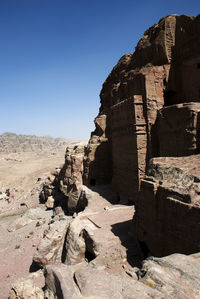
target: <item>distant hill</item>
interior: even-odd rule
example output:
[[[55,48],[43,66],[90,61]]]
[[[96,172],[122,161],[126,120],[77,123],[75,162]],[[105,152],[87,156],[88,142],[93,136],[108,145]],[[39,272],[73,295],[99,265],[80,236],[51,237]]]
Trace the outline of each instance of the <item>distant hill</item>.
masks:
[[[0,135],[0,153],[15,153],[24,152],[43,151],[47,151],[51,150],[55,151],[63,149],[63,150],[70,144],[75,142],[71,140],[63,138],[53,138],[49,136],[44,136],[40,137],[33,135],[18,135],[14,133],[7,132]]]

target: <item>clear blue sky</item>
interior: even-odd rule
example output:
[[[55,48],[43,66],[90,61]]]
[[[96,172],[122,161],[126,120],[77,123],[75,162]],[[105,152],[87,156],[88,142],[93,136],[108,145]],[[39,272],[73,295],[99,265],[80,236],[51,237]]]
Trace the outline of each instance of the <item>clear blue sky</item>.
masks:
[[[144,0],[138,1],[130,0],[7,0],[0,0],[0,112],[0,134],[7,131],[23,134],[50,135],[56,137],[60,136],[77,139],[89,138],[90,132],[94,129],[93,120],[98,113],[99,105],[99,94],[104,81],[113,67],[124,53],[134,52],[134,48],[146,29],[159,21],[161,17],[171,14],[186,14],[195,16],[200,13],[200,0],[173,0],[164,1]]]

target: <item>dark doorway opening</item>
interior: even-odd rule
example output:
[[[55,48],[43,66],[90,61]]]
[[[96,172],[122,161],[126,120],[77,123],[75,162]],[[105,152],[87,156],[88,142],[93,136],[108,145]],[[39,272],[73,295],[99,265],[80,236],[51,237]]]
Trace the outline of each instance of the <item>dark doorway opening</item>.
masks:
[[[175,99],[175,95],[176,93],[172,90],[165,90],[164,93],[164,104],[165,106],[169,106],[175,104],[176,104]]]
[[[142,241],[139,241],[139,244],[144,256],[144,260],[145,259],[149,256],[150,251],[146,243]]]
[[[92,178],[90,180],[90,186],[95,186],[96,184],[96,179]]]
[[[117,193],[116,198],[116,202],[119,203],[120,201],[120,197],[119,193]]]

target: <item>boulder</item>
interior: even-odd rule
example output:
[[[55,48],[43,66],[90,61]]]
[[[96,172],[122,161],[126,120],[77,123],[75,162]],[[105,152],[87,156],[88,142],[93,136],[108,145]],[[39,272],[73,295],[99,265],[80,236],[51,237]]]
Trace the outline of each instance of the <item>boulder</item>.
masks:
[[[15,220],[14,221],[8,228],[8,231],[11,232],[12,232],[25,226],[36,220],[39,220],[43,218],[44,214],[44,210],[38,207],[36,208],[32,208],[28,210],[19,218]]]
[[[54,199],[52,196],[49,196],[47,199],[46,203],[45,201],[45,206],[49,209],[53,209],[54,207],[55,200]]]
[[[109,274],[102,270],[97,270],[90,267],[85,267],[75,272],[75,280],[81,293],[84,298],[99,298],[108,299],[113,298],[118,299],[133,298],[131,299],[142,298],[165,298],[160,292],[141,283],[135,280],[129,279],[122,276],[117,276]]]
[[[56,263],[52,265],[48,265],[46,268],[45,280],[46,288],[45,294],[48,299],[53,298],[73,299],[77,299],[82,298],[82,297],[76,284],[73,277],[74,273],[73,268],[70,267],[66,265],[60,263]]]
[[[13,283],[12,288],[9,295],[9,299],[43,299],[45,298],[42,289],[34,285],[33,281],[30,279],[26,279],[22,278]]]
[[[69,225],[71,218],[66,216],[62,216],[60,217],[58,216],[59,219],[54,221],[54,220],[50,223],[48,228],[44,233],[43,237],[40,242],[35,252],[33,257],[33,261],[43,267],[46,265],[51,264],[55,262],[61,262],[65,257],[65,252],[64,248],[65,238]]]
[[[164,298],[179,298],[183,299],[190,298],[195,299],[200,297],[200,257],[181,255],[183,254],[175,254],[160,258],[152,257],[143,262],[143,266],[140,272],[141,277],[140,281],[154,289],[160,291],[164,296]]]

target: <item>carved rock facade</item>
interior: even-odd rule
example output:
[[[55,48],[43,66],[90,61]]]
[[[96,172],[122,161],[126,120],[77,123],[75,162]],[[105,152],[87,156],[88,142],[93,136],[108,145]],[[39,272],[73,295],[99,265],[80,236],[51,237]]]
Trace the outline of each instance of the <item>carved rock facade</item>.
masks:
[[[84,178],[91,177],[91,180],[83,179],[87,184],[98,183],[100,178],[97,170],[101,169],[101,182],[111,183],[112,190],[116,192],[121,203],[136,203],[136,213],[134,221],[134,230],[139,240],[155,255],[161,256],[175,252],[190,253],[198,251],[200,247],[200,228],[197,224],[197,219],[199,215],[198,192],[192,195],[189,189],[185,191],[184,197],[175,184],[168,186],[164,178],[158,181],[144,178],[151,170],[149,163],[153,157],[177,157],[193,155],[200,153],[200,138],[199,134],[200,114],[200,78],[200,16],[195,17],[172,15],[162,19],[155,25],[146,31],[138,44],[134,53],[124,55],[113,69],[104,84],[100,95],[101,101],[100,112],[96,119],[96,129],[89,142],[88,148],[92,155],[86,153],[87,166],[84,170]],[[172,171],[172,181],[176,178],[177,171],[183,173],[179,164],[178,170]],[[196,175],[190,188],[194,189],[199,179]],[[184,185],[185,176],[181,175],[179,181]],[[184,198],[191,196],[191,201],[187,202]]]
[[[165,156],[169,151],[166,147],[166,142],[162,138],[167,127],[166,123],[171,117],[170,111],[176,115],[182,109],[182,115],[180,120],[183,120],[183,111],[185,107],[185,122],[183,126],[180,122],[178,127],[182,128],[182,136],[186,141],[184,152],[179,143],[178,148],[175,143],[171,155],[180,155],[198,153],[199,145],[195,147],[193,143],[194,132],[193,136],[184,136],[183,131],[189,126],[197,129],[198,123],[191,124],[189,118],[193,117],[191,105],[179,106],[163,110],[162,115],[158,118],[158,112],[164,107],[176,104],[190,102],[198,102],[200,98],[200,84],[198,79],[200,74],[200,57],[199,48],[200,40],[199,36],[200,30],[199,16],[195,18],[186,16],[171,15],[162,19],[155,25],[146,31],[138,44],[134,53],[124,55],[113,69],[104,84],[100,95],[101,101],[100,111],[95,121],[96,129],[89,142],[85,158],[84,183],[88,184],[99,183],[112,183],[113,190],[118,193],[121,202],[137,201],[140,188],[140,181],[146,174],[150,158],[157,156]],[[170,129],[168,128],[170,137]]]
[[[125,204],[136,203],[136,215],[134,221],[136,234],[139,240],[145,243],[152,252],[157,255],[167,254],[175,251],[191,253],[197,250],[200,244],[199,227],[194,228],[197,232],[195,244],[190,242],[184,224],[178,231],[176,236],[169,238],[169,242],[164,251],[165,243],[163,236],[174,230],[166,225],[166,231],[161,228],[159,232],[152,229],[152,226],[160,226],[173,221],[175,226],[179,226],[181,220],[178,216],[178,209],[173,218],[174,209],[171,196],[161,193],[165,179],[161,179],[157,182],[145,178],[149,172],[151,159],[157,157],[177,157],[193,155],[200,153],[200,80],[200,15],[196,17],[191,17],[183,15],[171,15],[164,18],[145,32],[138,44],[134,53],[125,54],[113,69],[104,83],[100,94],[101,102],[99,113],[95,120],[96,130],[92,133],[87,147],[67,149],[65,164],[55,180],[59,190],[64,194],[70,213],[76,211],[79,205],[83,207],[87,206],[82,189],[82,184],[93,186],[97,184],[111,184],[119,202]],[[185,211],[198,211],[197,206],[190,208],[190,203],[185,203],[179,190],[174,192],[179,196],[176,200],[178,206]],[[185,216],[189,228],[194,222],[195,218]],[[165,209],[169,209],[169,217],[165,217]],[[184,249],[181,249],[183,245],[181,238],[185,238]],[[158,245],[153,244],[153,238]],[[164,199],[165,207],[161,204]],[[174,243],[179,244],[175,248]],[[149,219],[151,212],[153,216]],[[195,193],[195,201],[197,197]]]

